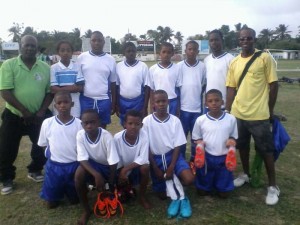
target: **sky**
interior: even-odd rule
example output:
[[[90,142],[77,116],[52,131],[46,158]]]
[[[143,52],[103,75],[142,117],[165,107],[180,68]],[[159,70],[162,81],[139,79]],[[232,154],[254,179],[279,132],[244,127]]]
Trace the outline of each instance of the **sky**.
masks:
[[[25,27],[29,26],[39,32],[43,30],[50,32],[57,31],[71,32],[75,28],[79,28],[82,36],[90,28],[92,31],[99,30],[105,35],[119,40],[129,32],[133,35],[139,36],[147,33],[147,30],[156,30],[158,26],[169,26],[175,33],[179,30],[185,39],[196,34],[205,34],[205,31],[209,31],[220,28],[223,25],[229,25],[230,30],[235,30],[235,24],[240,23],[252,28],[258,33],[265,28],[275,30],[279,24],[283,24],[288,25],[288,30],[292,31],[291,36],[295,37],[300,29],[300,4],[299,0],[146,0],[89,0],[79,1],[49,0],[45,1],[37,0],[15,0],[12,2],[3,0],[1,4],[0,37],[3,41],[8,41],[13,38],[9,34],[8,29],[13,26],[13,23],[23,24]]]

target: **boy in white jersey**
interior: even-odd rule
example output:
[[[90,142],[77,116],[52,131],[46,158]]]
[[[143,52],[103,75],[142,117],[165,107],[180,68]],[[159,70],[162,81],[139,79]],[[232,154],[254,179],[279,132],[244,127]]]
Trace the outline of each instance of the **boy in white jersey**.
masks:
[[[83,75],[85,80],[85,84],[83,94],[80,95],[81,113],[87,109],[95,109],[99,114],[101,123],[101,127],[105,129],[107,125],[111,123],[111,114],[115,114],[116,102],[116,63],[114,58],[110,55],[102,51],[105,43],[104,37],[102,33],[98,31],[94,31],[91,36],[90,42],[92,50],[84,53],[80,54],[77,60],[82,70]]]
[[[100,120],[97,111],[92,109],[82,112],[82,125],[84,130],[80,130],[77,134],[77,159],[81,165],[77,168],[75,176],[75,183],[77,192],[84,211],[77,224],[86,224],[91,214],[91,210],[88,201],[87,194],[88,192],[86,182],[91,182],[95,184],[96,190],[100,192],[105,190],[105,184],[107,183],[111,192],[114,192],[115,180],[115,174],[119,158],[114,142],[113,137],[109,132],[104,129],[100,128]]]
[[[180,88],[180,101],[181,105],[180,112],[180,120],[181,120],[185,135],[187,137],[189,132],[191,135],[196,119],[202,114],[203,106],[203,97],[202,95],[205,89],[206,81],[206,72],[205,65],[201,61],[196,58],[199,52],[199,44],[195,41],[189,41],[186,45],[185,54],[186,52],[186,59],[178,63],[182,74],[182,85]],[[191,157],[190,161],[193,161],[194,158],[195,146],[193,142],[191,142]],[[185,159],[186,145],[182,145],[180,150]]]
[[[144,128],[149,137],[150,145],[149,159],[153,190],[158,193],[161,198],[166,198],[166,180],[173,180],[173,176],[176,175],[184,185],[189,185],[193,183],[194,177],[187,163],[181,154],[179,149],[181,145],[186,143],[186,140],[180,120],[176,116],[172,115],[167,112],[168,102],[168,94],[163,90],[158,90],[154,92],[153,97],[155,109],[154,113],[144,118],[143,122]],[[170,211],[175,212],[170,214],[176,215],[178,211],[183,217],[189,217],[191,214],[191,210],[189,201],[184,195],[184,198],[178,198],[177,200],[173,200],[168,210],[168,215]]]
[[[71,93],[72,101],[75,103],[71,110],[71,115],[75,116],[75,117],[79,118],[81,114],[80,102],[79,101],[80,92],[83,92],[84,79],[81,72],[81,69],[78,64],[71,61],[72,56],[73,52],[73,47],[70,42],[66,41],[60,41],[57,45],[56,50],[61,59],[56,63],[51,66],[50,83],[51,81],[51,92],[55,94],[59,91],[68,91]],[[57,110],[54,107],[54,115],[58,114]]]
[[[160,54],[161,61],[158,63],[150,67],[149,72],[149,83],[151,90],[151,96],[150,100],[151,106],[151,111],[152,113],[154,104],[152,100],[153,100],[153,91],[158,90],[163,90],[167,92],[169,100],[169,113],[173,115],[179,115],[180,106],[179,102],[180,102],[179,88],[181,87],[182,83],[182,76],[179,69],[178,65],[171,62],[171,58],[174,54],[174,46],[170,43],[164,41],[161,45]]]
[[[216,89],[221,91],[223,98],[224,103],[221,107],[224,111],[226,102],[226,77],[229,65],[234,56],[228,53],[223,51],[223,35],[221,31],[217,30],[214,30],[209,33],[209,43],[212,53],[204,59],[204,63],[206,67],[206,73],[207,81],[206,92],[212,89]],[[205,108],[205,112],[207,112],[207,108]]]
[[[127,110],[133,109],[137,110],[141,112],[143,116],[147,115],[148,104],[150,91],[149,84],[145,83],[149,81],[149,71],[148,67],[145,63],[140,61],[136,59],[136,47],[134,43],[130,42],[125,42],[123,49],[125,57],[124,61],[118,63],[116,68],[117,80],[117,107],[116,112],[119,116],[121,125],[123,126],[124,120],[125,115]]]
[[[140,186],[139,191],[139,199],[141,204],[145,209],[149,209],[150,205],[145,195],[146,195],[147,186],[149,178],[149,140],[147,134],[142,129],[142,116],[141,112],[134,110],[130,110],[126,112],[124,123],[125,130],[118,132],[114,137],[115,144],[119,154],[120,160],[118,165],[119,171],[118,183],[121,184],[129,181],[129,183],[135,185],[139,182]]]
[[[228,170],[225,163],[228,152],[228,148],[231,146],[235,146],[235,141],[238,137],[237,128],[237,123],[235,117],[221,110],[221,106],[223,105],[222,94],[219,90],[212,89],[206,93],[205,99],[205,103],[209,110],[206,114],[199,117],[196,121],[192,134],[192,138],[197,144],[201,143],[205,148],[205,164],[202,168],[196,169],[196,180],[195,184],[198,192],[201,195],[205,195],[214,190],[217,190],[219,196],[223,198],[228,197],[230,192],[234,189],[232,171]]]
[[[76,136],[78,131],[82,128],[80,120],[70,114],[73,104],[70,93],[65,91],[60,91],[55,94],[54,101],[54,106],[58,112],[58,115],[44,120],[42,125],[38,142],[38,145],[46,148],[45,154],[48,159],[46,164],[45,177],[40,197],[47,201],[47,203],[49,208],[54,208],[58,206],[60,200],[62,200],[65,194],[72,204],[78,203],[78,199],[74,183],[74,175],[79,163],[77,162],[76,143]]]

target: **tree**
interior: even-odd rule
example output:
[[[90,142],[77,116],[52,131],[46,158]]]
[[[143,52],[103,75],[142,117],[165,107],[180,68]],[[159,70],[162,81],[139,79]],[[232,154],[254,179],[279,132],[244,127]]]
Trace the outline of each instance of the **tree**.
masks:
[[[263,29],[258,36],[258,41],[261,45],[262,50],[264,48],[268,48],[269,46],[269,44],[272,40],[274,33],[274,31],[270,29],[266,28],[267,29]]]
[[[23,24],[16,23],[14,22],[12,27],[7,30],[10,32],[9,36],[13,35],[11,36],[13,36],[12,41],[15,42],[20,42],[21,38],[22,30],[24,28],[24,24],[22,23]]]
[[[287,26],[283,24],[279,24],[278,28],[277,26],[275,31],[276,37],[276,39],[279,40],[291,39],[291,35],[288,33],[291,33],[291,31],[288,31],[288,26]]]
[[[32,35],[36,36],[37,34],[36,30],[35,32],[33,28],[34,27],[31,27],[27,26],[24,30],[22,34],[22,36],[28,35]]]
[[[87,38],[91,38],[92,32],[92,30],[90,29],[88,29],[83,36],[83,37]]]

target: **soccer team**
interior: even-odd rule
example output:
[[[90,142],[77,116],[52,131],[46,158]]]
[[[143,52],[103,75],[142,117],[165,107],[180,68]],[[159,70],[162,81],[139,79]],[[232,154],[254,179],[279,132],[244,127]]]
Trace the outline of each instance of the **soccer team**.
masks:
[[[56,208],[66,195],[72,205],[80,202],[83,208],[83,213],[77,224],[86,224],[92,212],[88,200],[88,183],[101,192],[107,190],[111,192],[124,184],[139,185],[138,200],[145,209],[151,208],[151,204],[146,197],[147,186],[151,177],[152,189],[161,200],[170,197],[171,201],[167,211],[168,217],[180,216],[186,218],[192,215],[189,199],[186,195],[183,186],[195,185],[198,195],[211,194],[215,192],[222,198],[227,198],[234,188],[250,182],[249,161],[250,140],[253,136],[256,151],[264,160],[269,181],[266,204],[273,205],[277,204],[280,191],[275,181],[274,149],[269,122],[272,118],[278,90],[276,70],[273,61],[267,53],[263,53],[251,64],[242,82],[240,78],[246,65],[257,50],[254,46],[255,40],[255,31],[250,28],[243,28],[239,34],[239,41],[242,52],[235,58],[223,50],[223,36],[219,30],[212,30],[209,35],[209,41],[211,52],[202,62],[197,59],[199,46],[196,41],[188,41],[185,49],[186,59],[178,63],[170,62],[174,52],[173,45],[166,42],[161,44],[159,55],[160,61],[148,69],[146,64],[136,59],[136,47],[131,41],[124,44],[124,61],[116,63],[113,57],[103,51],[104,37],[100,31],[93,32],[90,40],[91,50],[80,55],[76,63],[71,61],[73,47],[68,41],[62,41],[57,44],[57,52],[61,60],[49,68],[47,64],[36,59],[37,41],[35,37],[26,34],[21,41],[21,55],[4,63],[0,69],[0,85],[1,95],[6,102],[6,107],[2,115],[2,124],[0,128],[0,180],[2,184],[1,195],[7,195],[13,191],[16,168],[13,164],[17,156],[21,136],[28,135],[32,143],[31,157],[32,161],[28,167],[28,178],[43,184],[40,196],[46,201],[49,208]],[[236,163],[235,154],[229,157],[229,147],[235,152],[235,146],[239,151],[244,173],[233,179],[233,168]],[[111,122],[111,116],[114,112],[119,116],[121,126],[125,129],[113,135],[105,129]],[[190,158],[186,161],[186,150],[187,138],[190,133]],[[53,96],[52,117],[47,111]],[[45,163],[45,174],[41,172]],[[113,198],[110,203],[116,205]]]

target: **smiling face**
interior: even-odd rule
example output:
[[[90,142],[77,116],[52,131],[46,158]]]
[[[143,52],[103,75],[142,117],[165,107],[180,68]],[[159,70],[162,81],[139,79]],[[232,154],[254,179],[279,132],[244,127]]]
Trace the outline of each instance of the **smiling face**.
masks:
[[[253,54],[255,50],[254,48],[255,38],[255,32],[250,29],[243,29],[245,30],[241,30],[239,36],[239,44],[242,49],[242,55],[243,57],[247,57]]]

